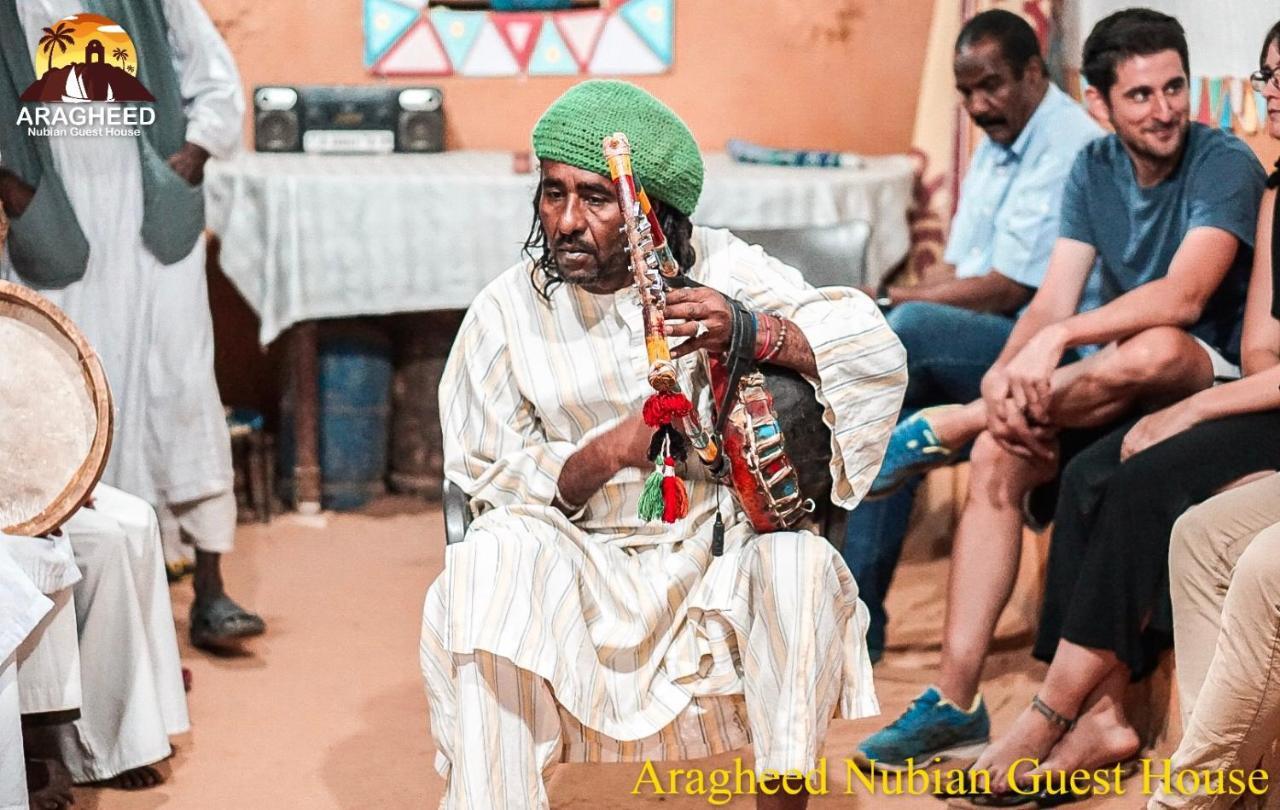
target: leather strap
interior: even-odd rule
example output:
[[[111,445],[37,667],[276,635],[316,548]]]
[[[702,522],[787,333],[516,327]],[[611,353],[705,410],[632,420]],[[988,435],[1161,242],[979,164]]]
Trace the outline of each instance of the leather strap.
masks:
[[[755,348],[757,325],[754,314],[736,299],[726,297],[731,312],[730,333],[730,343],[726,352],[727,370],[727,383],[723,398],[719,406],[715,428],[716,435],[723,435],[723,429],[727,421],[728,415],[736,400],[740,380],[755,369]]]
[[[1047,705],[1038,695],[1034,695],[1030,706],[1052,723],[1067,731],[1071,730],[1075,724],[1075,720],[1067,717],[1059,713]]]

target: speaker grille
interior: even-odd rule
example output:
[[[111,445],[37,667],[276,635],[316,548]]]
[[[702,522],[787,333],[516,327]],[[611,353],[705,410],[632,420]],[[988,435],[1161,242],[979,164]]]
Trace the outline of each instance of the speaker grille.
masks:
[[[398,116],[397,131],[397,139],[399,151],[406,152],[440,152],[444,149],[443,115],[438,109],[434,111],[401,111]]]
[[[298,151],[301,147],[299,120],[296,110],[272,110],[257,112],[255,120],[255,147],[258,151],[269,152],[285,152]]]

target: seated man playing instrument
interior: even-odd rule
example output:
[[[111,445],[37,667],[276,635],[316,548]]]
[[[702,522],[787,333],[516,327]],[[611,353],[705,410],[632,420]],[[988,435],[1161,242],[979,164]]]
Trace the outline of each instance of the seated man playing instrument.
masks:
[[[541,173],[526,260],[507,270],[477,296],[459,332],[440,387],[447,476],[469,494],[476,517],[463,542],[449,546],[444,571],[426,595],[421,653],[440,771],[447,780],[443,807],[548,808],[546,779],[556,762],[693,759],[753,744],[758,807],[805,807],[808,797],[802,780],[785,776],[814,769],[830,718],[864,716],[878,711],[865,644],[867,613],[848,568],[830,543],[806,529],[760,533],[692,453],[683,467],[680,508],[660,522],[641,519],[655,466],[651,445],[678,442],[666,426],[656,435],[642,407],[653,392],[646,378],[655,312],[643,309],[628,245],[639,210],[626,219],[601,149],[605,137],[622,132],[630,143],[635,179],[642,185],[683,279],[699,283],[665,292],[666,335],[683,341],[670,352],[680,388],[701,404],[709,395],[697,372],[706,355],[726,352],[743,310],[756,329],[755,358],[800,373],[812,385],[831,436],[831,501],[852,508],[871,485],[906,385],[904,352],[871,300],[854,290],[809,288],[798,273],[722,230],[694,228],[689,220],[702,188],[703,164],[691,132],[669,108],[633,84],[590,80],[571,89],[547,110],[532,133]],[[661,450],[659,473],[681,466]]]

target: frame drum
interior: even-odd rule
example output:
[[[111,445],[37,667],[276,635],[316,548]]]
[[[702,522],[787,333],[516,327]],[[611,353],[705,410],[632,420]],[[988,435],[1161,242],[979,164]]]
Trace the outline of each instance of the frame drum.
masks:
[[[97,355],[67,316],[39,294],[14,283],[0,281],[0,532],[36,537],[53,531],[87,500],[104,469],[110,448],[113,425],[113,409],[106,377]]]

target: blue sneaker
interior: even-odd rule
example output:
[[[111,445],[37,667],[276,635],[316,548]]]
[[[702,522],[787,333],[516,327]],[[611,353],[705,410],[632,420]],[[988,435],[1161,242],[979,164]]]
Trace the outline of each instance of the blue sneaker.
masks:
[[[881,467],[867,495],[868,499],[885,498],[900,489],[909,479],[930,469],[948,464],[955,452],[942,444],[927,420],[927,414],[930,408],[919,412],[898,424],[892,432]]]
[[[894,770],[906,768],[908,759],[913,759],[918,767],[928,766],[933,758],[978,757],[991,738],[989,715],[980,696],[975,700],[975,705],[967,712],[948,700],[943,699],[938,689],[931,686],[915,699],[905,712],[891,724],[867,738],[856,749],[856,759],[860,764]]]

